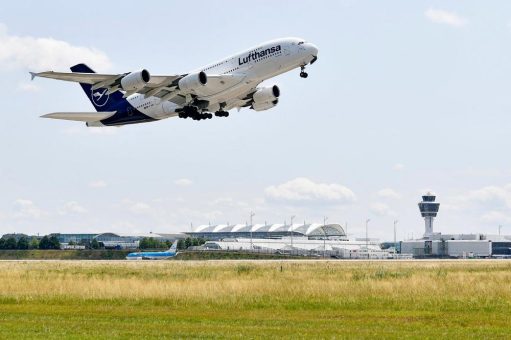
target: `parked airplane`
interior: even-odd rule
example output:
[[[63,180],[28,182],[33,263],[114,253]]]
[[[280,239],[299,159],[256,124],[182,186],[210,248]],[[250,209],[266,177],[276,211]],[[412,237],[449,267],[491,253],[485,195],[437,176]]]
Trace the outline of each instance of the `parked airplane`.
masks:
[[[57,112],[44,115],[42,117],[86,122],[86,126],[116,126],[153,121],[176,116],[195,120],[210,119],[214,116],[228,118],[230,109],[248,107],[256,111],[267,110],[277,105],[280,92],[279,86],[258,87],[261,82],[299,67],[301,78],[308,78],[304,67],[317,61],[318,50],[316,46],[298,38],[286,38],[271,41],[229,57],[186,74],[162,76],[152,76],[145,68],[139,71],[120,74],[98,74],[83,63],[71,67],[72,73],[66,73],[49,71],[38,73],[29,72],[33,78],[42,77],[79,83],[94,106],[97,112]]]
[[[176,240],[168,250],[163,252],[139,252],[129,253],[126,257],[127,260],[160,260],[167,259],[173,257],[177,255],[177,248],[178,240]]]

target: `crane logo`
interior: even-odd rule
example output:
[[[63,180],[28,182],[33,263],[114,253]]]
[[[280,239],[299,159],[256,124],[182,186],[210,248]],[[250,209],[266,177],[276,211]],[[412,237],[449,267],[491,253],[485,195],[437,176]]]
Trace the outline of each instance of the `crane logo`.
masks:
[[[95,90],[91,90],[91,97],[93,102],[95,106],[100,107],[104,106],[108,101],[109,98],[108,89],[107,89],[100,88]]]

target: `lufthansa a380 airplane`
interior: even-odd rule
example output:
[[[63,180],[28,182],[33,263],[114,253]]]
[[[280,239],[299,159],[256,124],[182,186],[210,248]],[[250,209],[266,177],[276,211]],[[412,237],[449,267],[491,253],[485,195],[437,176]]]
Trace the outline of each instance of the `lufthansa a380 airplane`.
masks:
[[[318,50],[316,46],[298,38],[285,38],[271,41],[250,49],[186,74],[162,76],[152,76],[145,68],[139,71],[120,74],[98,74],[82,63],[71,67],[72,73],[52,72],[31,73],[32,78],[42,77],[79,83],[93,104],[97,112],[57,112],[44,115],[42,117],[86,122],[89,127],[116,126],[154,121],[176,116],[195,120],[210,119],[214,116],[227,117],[230,109],[248,107],[256,111],[267,110],[277,105],[281,90],[275,85],[268,87],[259,87],[260,82],[297,68],[301,69],[300,76],[305,79],[308,75],[305,71],[306,65],[314,63],[317,59]]]

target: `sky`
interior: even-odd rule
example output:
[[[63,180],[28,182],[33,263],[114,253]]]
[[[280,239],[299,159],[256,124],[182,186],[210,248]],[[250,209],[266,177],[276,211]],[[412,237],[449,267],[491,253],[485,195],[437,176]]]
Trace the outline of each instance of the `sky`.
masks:
[[[105,232],[141,233],[187,231],[201,224],[246,223],[253,210],[255,223],[283,223],[295,215],[295,223],[324,223],[347,223],[349,236],[364,237],[365,221],[369,218],[369,236],[391,241],[394,220],[398,220],[398,239],[421,236],[425,228],[417,207],[421,194],[432,190],[441,204],[434,230],[446,233],[496,233],[500,224],[504,233],[511,234],[511,17],[511,1],[314,1],[260,1],[251,3],[199,1],[173,2],[151,1],[90,1],[78,4],[70,1],[22,1],[0,2],[0,117],[0,233]],[[280,103],[269,111],[234,110],[230,117],[201,121],[174,119],[117,128],[87,128],[81,123],[38,118],[45,113],[63,111],[90,111],[94,109],[77,84],[41,79],[31,82],[28,71],[67,71],[70,66],[84,61],[99,72],[121,73],[146,68],[153,74],[182,74],[273,38],[298,36],[319,46],[318,62],[308,68],[309,78],[301,79],[297,69],[263,83],[281,87]]]

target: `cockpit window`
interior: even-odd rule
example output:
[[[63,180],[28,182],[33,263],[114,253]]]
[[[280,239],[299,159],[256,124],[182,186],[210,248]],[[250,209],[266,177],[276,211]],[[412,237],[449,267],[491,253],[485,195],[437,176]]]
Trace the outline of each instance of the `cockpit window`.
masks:
[[[301,41],[297,44],[300,45],[301,45],[305,43],[304,41]]]

